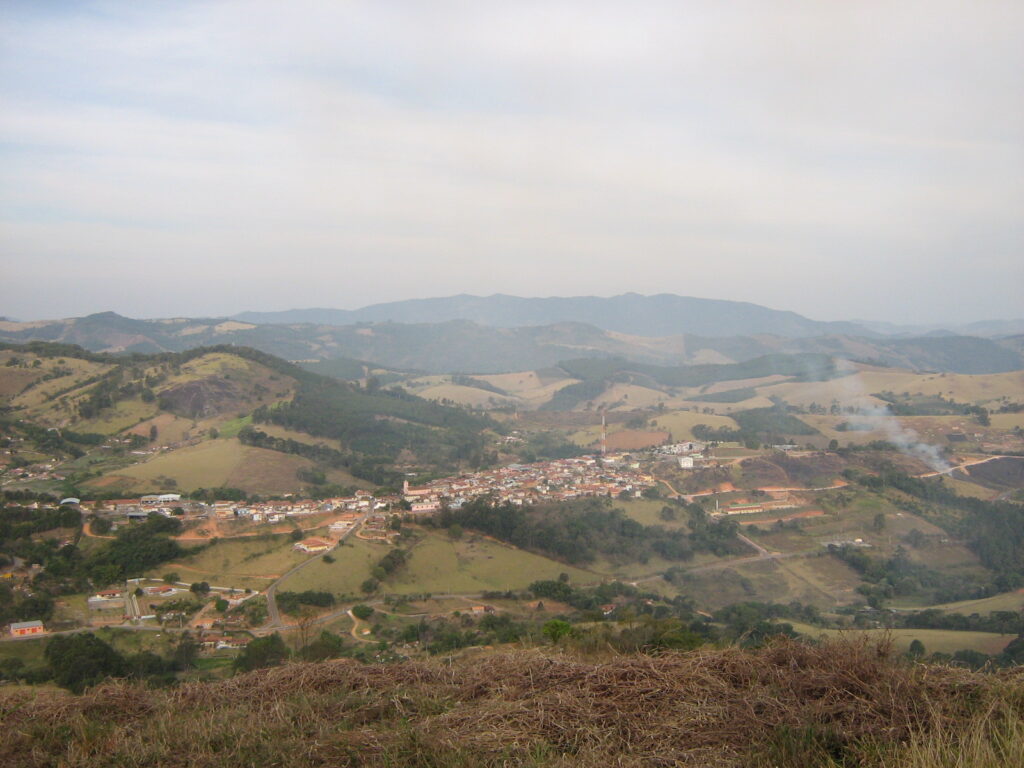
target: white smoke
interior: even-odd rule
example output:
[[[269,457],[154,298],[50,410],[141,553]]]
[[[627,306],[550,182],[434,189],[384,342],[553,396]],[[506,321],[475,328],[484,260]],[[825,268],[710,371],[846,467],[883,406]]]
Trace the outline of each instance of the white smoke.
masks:
[[[887,441],[897,446],[904,454],[921,460],[937,472],[948,472],[953,468],[944,458],[937,446],[924,442],[915,431],[902,425],[886,408],[874,405],[860,407],[860,412],[856,415],[858,420],[870,426],[872,430],[882,432]]]
[[[902,425],[886,407],[880,405],[865,392],[859,371],[855,371],[850,375],[833,380],[845,389],[858,410],[854,417],[855,421],[885,435],[885,439],[896,446],[904,454],[920,460],[937,472],[943,473],[951,471],[953,467],[945,459],[937,446],[924,442],[914,430]]]

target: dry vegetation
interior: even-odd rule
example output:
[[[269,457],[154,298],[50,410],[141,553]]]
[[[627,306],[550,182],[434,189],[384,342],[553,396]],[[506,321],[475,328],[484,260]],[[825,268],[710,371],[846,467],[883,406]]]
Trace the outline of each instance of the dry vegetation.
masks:
[[[1024,754],[1024,731],[1020,724],[1024,682],[1019,673],[986,674],[947,667],[909,664],[891,657],[885,645],[846,641],[810,645],[788,641],[757,650],[730,649],[592,660],[535,652],[506,652],[455,663],[436,661],[364,666],[349,660],[285,666],[214,683],[186,683],[172,690],[153,691],[125,683],[108,684],[78,697],[50,690],[7,690],[0,693],[0,761],[7,765],[140,766],[575,766],[862,766],[1019,765]],[[966,754],[973,762],[953,761]]]

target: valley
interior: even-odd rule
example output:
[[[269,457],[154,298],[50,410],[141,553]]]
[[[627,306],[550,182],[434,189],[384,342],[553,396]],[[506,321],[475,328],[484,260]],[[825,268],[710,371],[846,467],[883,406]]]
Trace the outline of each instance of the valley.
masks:
[[[35,342],[0,349],[0,388],[4,401],[0,487],[16,521],[61,499],[83,523],[64,532],[40,530],[8,544],[9,611],[28,620],[34,610],[53,635],[105,628],[112,641],[137,632],[144,648],[160,637],[195,637],[204,674],[224,674],[251,644],[282,633],[297,650],[309,647],[320,633],[362,659],[410,657],[511,642],[537,643],[551,622],[568,621],[581,643],[599,631],[616,643],[632,635],[634,621],[671,620],[708,643],[769,631],[824,637],[890,632],[900,650],[917,639],[933,657],[1003,658],[1014,637],[1021,605],[1016,566],[992,553],[995,514],[1017,514],[1024,481],[1023,370],[976,373],[907,369],[807,351],[691,365],[664,365],[621,358],[564,358],[535,369],[432,374],[369,364],[292,363],[235,345],[129,355]],[[40,576],[54,572],[38,609],[24,590]]]

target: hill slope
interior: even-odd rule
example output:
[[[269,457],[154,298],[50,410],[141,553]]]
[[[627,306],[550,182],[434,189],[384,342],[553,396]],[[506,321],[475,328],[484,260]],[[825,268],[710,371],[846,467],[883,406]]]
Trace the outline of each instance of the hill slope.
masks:
[[[96,483],[110,473],[121,479],[158,480],[162,477],[180,479],[165,467],[181,468],[167,457],[214,440],[221,444],[194,478],[253,477],[253,483],[263,482],[240,466],[266,450],[292,454],[287,463],[293,488],[297,490],[296,470],[319,465],[323,470],[349,472],[379,485],[396,480],[395,462],[456,470],[463,459],[477,455],[486,441],[483,432],[493,425],[488,419],[400,392],[383,391],[322,376],[261,352],[243,347],[219,346],[174,353],[122,356],[92,353],[69,345],[37,342],[26,346],[8,345],[1,349],[0,384],[4,425],[17,435],[19,461],[39,462],[46,458],[70,462],[64,473]],[[259,429],[262,424],[279,424],[301,439]],[[264,490],[288,491],[287,478],[277,477]],[[146,470],[123,470],[127,463],[146,461]],[[185,488],[203,484],[186,480]]]
[[[159,351],[179,351],[220,344],[247,346],[285,359],[302,361],[341,360],[335,372],[346,378],[363,377],[372,365],[436,373],[498,373],[547,367],[567,359],[620,357],[634,362],[663,365],[700,364],[741,362],[769,354],[816,353],[914,369],[962,373],[996,373],[1024,368],[1024,349],[1018,336],[997,340],[954,336],[890,339],[842,335],[792,337],[766,334],[767,327],[746,336],[696,335],[675,330],[675,335],[649,336],[629,335],[577,321],[515,327],[497,327],[466,320],[420,323],[379,322],[350,325],[261,325],[221,319],[132,320],[109,313],[42,323],[2,323],[0,339],[21,344],[35,340],[78,344],[92,351],[148,354]]]
[[[851,323],[814,321],[792,312],[775,310],[751,303],[706,299],[665,294],[650,296],[630,293],[608,298],[582,297],[524,298],[500,294],[484,297],[465,295],[384,303],[353,310],[314,309],[279,312],[244,312],[237,319],[257,323],[311,323],[329,325],[343,325],[361,322],[425,323],[466,320],[489,326],[509,328],[571,322],[587,323],[603,330],[642,336],[664,336],[686,334],[720,337],[760,334],[801,337],[838,333],[873,335],[871,331]]]
[[[242,766],[475,766],[664,766],[673,765],[798,767],[932,765],[910,760],[938,747],[936,758],[962,756],[967,748],[987,749],[989,760],[971,765],[1016,765],[1024,747],[1021,729],[1000,730],[998,725],[1019,719],[1020,681],[945,667],[906,664],[890,657],[884,648],[834,641],[815,646],[787,641],[757,650],[728,649],[649,656],[618,656],[602,663],[539,653],[499,653],[474,660],[364,665],[349,661],[289,665],[214,683],[187,683],[170,690],[148,690],[140,685],[109,684],[77,697],[60,692],[11,689],[0,693],[0,759],[10,765],[49,767],[73,753],[77,766],[152,765],[203,768]]]

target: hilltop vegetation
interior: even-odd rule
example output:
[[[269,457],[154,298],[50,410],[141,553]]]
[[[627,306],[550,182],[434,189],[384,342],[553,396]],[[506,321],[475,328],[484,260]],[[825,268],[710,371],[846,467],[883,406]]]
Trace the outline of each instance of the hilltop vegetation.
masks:
[[[538,652],[500,653],[453,665],[449,660],[365,666],[349,660],[287,665],[216,683],[187,683],[172,691],[150,690],[133,683],[111,683],[77,698],[51,691],[32,694],[10,689],[0,692],[0,757],[6,764],[43,768],[72,754],[79,766],[188,766],[196,768],[252,765],[463,766],[639,766],[685,764],[794,768],[926,766],[952,764],[1015,765],[1024,757],[1020,680],[947,668],[905,664],[881,648],[844,642],[813,646],[785,641],[756,650],[732,649],[591,660]]]
[[[25,347],[9,346],[0,380],[14,370],[31,373],[7,399],[1,417],[9,429],[42,457],[73,460],[65,493],[84,482],[122,492],[140,482],[155,485],[174,479],[186,490],[217,483],[246,485],[255,490],[284,492],[299,487],[299,472],[319,478],[315,468],[332,469],[378,484],[394,483],[398,475],[391,469],[401,456],[404,463],[451,471],[463,464],[477,465],[485,461],[483,431],[495,426],[488,419],[397,391],[382,390],[374,379],[363,386],[321,376],[256,350],[227,346],[194,349],[180,353],[115,355],[92,353],[66,344],[34,343]],[[238,466],[242,455],[203,465],[217,476],[199,477],[162,459],[235,434],[248,438],[244,463],[252,463],[260,449],[296,454],[284,482],[264,483]],[[312,443],[262,436],[244,426],[252,422],[277,424],[313,438]],[[159,453],[150,466],[124,469],[139,457]],[[316,437],[329,439],[338,447],[316,446]]]

